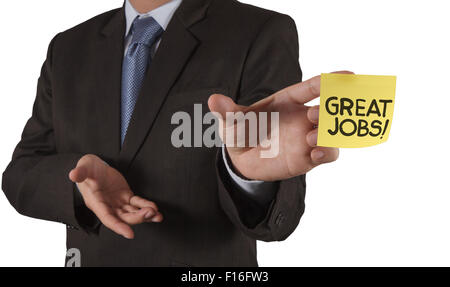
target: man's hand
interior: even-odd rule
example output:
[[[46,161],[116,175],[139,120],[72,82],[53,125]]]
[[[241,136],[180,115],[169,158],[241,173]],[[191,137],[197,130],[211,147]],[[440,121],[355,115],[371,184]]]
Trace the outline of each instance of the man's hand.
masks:
[[[279,112],[279,154],[273,158],[261,158],[260,153],[263,148],[258,141],[256,148],[248,146],[248,131],[246,131],[247,138],[245,147],[227,147],[228,153],[235,169],[242,176],[249,179],[268,181],[282,180],[304,174],[320,164],[336,161],[340,151],[335,148],[317,147],[317,128],[319,117],[319,106],[309,107],[304,104],[320,96],[320,75],[304,82],[292,86],[278,92],[248,107],[240,106],[234,103],[232,99],[221,95],[212,95],[208,102],[210,110],[218,113],[226,120],[226,112],[241,112],[245,113],[252,112],[258,113],[263,112]],[[224,125],[224,136],[230,128],[236,129],[235,123],[232,127]],[[351,72],[337,72],[341,73],[352,74]]]
[[[99,219],[106,227],[128,239],[134,238],[134,232],[130,226],[140,224],[146,222],[161,222],[163,218],[161,213],[159,213],[156,204],[143,198],[134,195],[124,177],[115,169],[109,166],[97,156],[93,155],[86,155],[79,160],[76,168],[71,171],[69,175],[70,179],[76,184],[83,198],[86,205]]]

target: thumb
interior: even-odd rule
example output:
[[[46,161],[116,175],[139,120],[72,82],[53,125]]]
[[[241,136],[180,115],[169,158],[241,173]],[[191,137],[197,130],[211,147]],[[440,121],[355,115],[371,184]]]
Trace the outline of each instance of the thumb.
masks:
[[[78,166],[72,170],[71,171],[69,174],[69,177],[72,182],[77,183],[81,183],[85,181],[88,177],[88,171],[86,166],[80,165],[82,166]]]
[[[234,103],[234,101],[230,98],[220,94],[214,94],[212,95],[211,95],[208,101],[208,106],[211,112],[221,114],[219,115],[223,118],[221,119],[226,119],[226,113],[229,112],[235,112],[242,111],[243,109],[244,108]]]
[[[208,104],[210,110],[219,120],[219,129],[220,133],[219,135],[223,142],[228,147],[236,146],[235,143],[236,139],[238,142],[237,144],[239,147],[242,140],[245,145],[246,135],[246,129],[236,129],[236,125],[242,125],[242,121],[245,121],[244,117],[236,116],[236,113],[241,112],[244,114],[248,111],[248,108],[244,106],[238,105],[230,98],[220,94],[214,94],[209,97]],[[227,114],[232,112],[232,115]]]

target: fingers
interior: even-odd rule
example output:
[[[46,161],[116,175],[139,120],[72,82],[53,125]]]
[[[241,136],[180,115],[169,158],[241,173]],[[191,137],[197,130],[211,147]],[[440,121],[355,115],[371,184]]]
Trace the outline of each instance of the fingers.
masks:
[[[337,71],[331,73],[333,74],[353,74],[355,73],[350,71],[344,70],[340,71]]]
[[[316,76],[306,81],[296,84],[285,89],[280,91],[280,95],[287,97],[292,101],[300,104],[304,104],[320,96],[320,76]]]
[[[306,81],[296,84],[285,89],[277,93],[283,96],[287,96],[291,101],[301,104],[307,103],[316,98],[320,96],[320,82],[321,76],[316,76]],[[347,71],[338,71],[332,73],[345,74],[354,74],[353,72]]]
[[[134,233],[130,226],[127,224],[123,222],[118,218],[112,214],[107,214],[101,220],[104,225],[111,230],[127,239],[133,239],[134,237]]]
[[[158,209],[157,205],[153,202],[138,196],[133,196],[130,200],[130,205],[134,207],[141,208],[145,208],[149,207],[156,211],[158,211]]]
[[[320,106],[313,106],[308,109],[307,116],[308,120],[315,125],[318,125],[319,121],[319,116]]]
[[[135,207],[130,205],[126,205],[121,208],[114,211],[109,206],[102,202],[97,202],[93,207],[93,211],[102,223],[104,225],[111,230],[120,235],[128,239],[134,239],[134,233],[130,226],[131,225],[135,225],[147,222],[161,222],[163,218],[162,214],[150,207],[146,207],[139,209]]]
[[[159,223],[163,221],[163,215],[161,213],[157,212],[157,213],[152,219],[151,217],[151,222],[155,223]]]
[[[128,239],[134,239],[134,233],[130,226],[117,217],[109,206],[101,202],[97,202],[93,207],[92,210],[96,215],[102,223],[104,225],[111,230],[120,235]]]
[[[144,221],[147,222],[151,222],[158,223],[163,221],[163,216],[158,210],[158,209],[157,205],[153,202],[138,196],[133,196],[130,201],[130,204],[132,207],[145,209],[148,208],[152,209],[154,212],[154,214],[150,215],[147,216]]]
[[[318,130],[314,129],[307,134],[306,139],[308,145],[313,148],[311,152],[311,159],[314,165],[318,165],[333,162],[337,160],[339,155],[339,149],[336,148],[318,147],[317,146]]]
[[[118,214],[119,218],[129,225],[135,225],[143,223],[152,219],[157,213],[153,208],[147,207],[148,208],[143,208],[137,211],[133,212],[123,212],[119,211]]]
[[[126,212],[135,212],[139,211],[139,208],[129,205],[126,205],[122,206],[122,209]]]
[[[338,159],[339,155],[339,149],[335,148],[321,147],[315,147],[311,152],[311,159],[313,163],[313,164],[317,165],[334,162]]]
[[[319,129],[315,129],[311,131],[306,135],[306,140],[308,145],[311,147],[315,147],[317,146],[318,130]]]
[[[313,164],[317,165],[334,162],[338,159],[339,155],[339,149],[335,148],[321,147],[317,147],[318,131],[316,128],[307,134],[306,139],[308,145],[313,148],[311,152],[311,159]],[[293,97],[297,96],[297,99],[305,103],[313,99],[317,94],[320,95],[320,77],[319,79],[319,83],[317,83],[317,77],[314,77],[306,82],[310,82],[305,86],[296,85],[291,88],[290,92],[304,92],[303,97],[299,95],[290,95]],[[320,106],[313,106],[308,109],[307,116],[308,120],[315,125],[319,125],[319,118]],[[338,71],[332,73],[341,74],[355,74],[350,71]],[[319,92],[317,92],[317,84],[319,88]],[[309,94],[307,90],[307,89],[309,89]]]

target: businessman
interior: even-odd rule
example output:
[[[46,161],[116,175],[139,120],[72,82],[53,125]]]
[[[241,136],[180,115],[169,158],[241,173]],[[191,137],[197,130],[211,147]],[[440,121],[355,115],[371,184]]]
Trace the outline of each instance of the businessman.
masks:
[[[306,103],[320,95],[320,76],[301,83],[302,74],[298,62],[298,37],[294,21],[287,16],[229,0],[127,0],[122,8],[107,12],[58,35],[51,41],[38,83],[37,94],[32,115],[2,179],[2,187],[9,201],[19,213],[36,218],[60,222],[67,226],[67,249],[76,248],[81,252],[81,266],[256,266],[256,240],[273,241],[284,240],[295,230],[304,211],[305,173],[319,165],[335,161],[338,156],[338,149],[316,147],[319,107],[307,107]],[[231,112],[279,112],[279,152],[276,157],[262,158],[259,153],[261,145],[238,147],[224,145],[218,148],[176,148],[171,142],[171,117],[180,110],[193,115],[194,104],[200,104],[221,115]]]

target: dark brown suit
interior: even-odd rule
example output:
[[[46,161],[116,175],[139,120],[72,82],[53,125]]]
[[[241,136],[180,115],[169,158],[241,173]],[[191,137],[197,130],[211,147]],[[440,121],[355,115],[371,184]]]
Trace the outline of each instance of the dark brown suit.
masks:
[[[177,11],[163,36],[162,41],[150,67],[133,116],[124,145],[120,149],[120,114],[121,68],[124,51],[125,18],[123,8],[107,12],[56,36],[51,42],[47,58],[42,70],[32,117],[26,125],[23,136],[3,177],[3,189],[12,205],[22,214],[41,219],[61,222],[67,225],[67,248],[80,248],[83,266],[256,266],[256,240],[273,241],[286,239],[295,229],[304,210],[305,181],[303,176],[280,182],[276,196],[268,209],[260,206],[234,187],[226,173],[218,148],[173,148],[170,139],[174,127],[169,123],[175,111],[193,112],[193,103],[204,103],[203,111],[207,112],[206,102],[210,94],[217,92],[230,96],[241,104],[248,105],[301,80],[302,75],[298,62],[298,42],[295,24],[288,16],[250,6],[231,0],[185,0]],[[135,193],[156,202],[166,219],[162,224],[144,224],[134,227],[136,239],[126,240],[101,225],[93,232],[84,211],[76,207],[74,185],[68,178],[68,173],[84,154],[96,154],[123,173]]]

